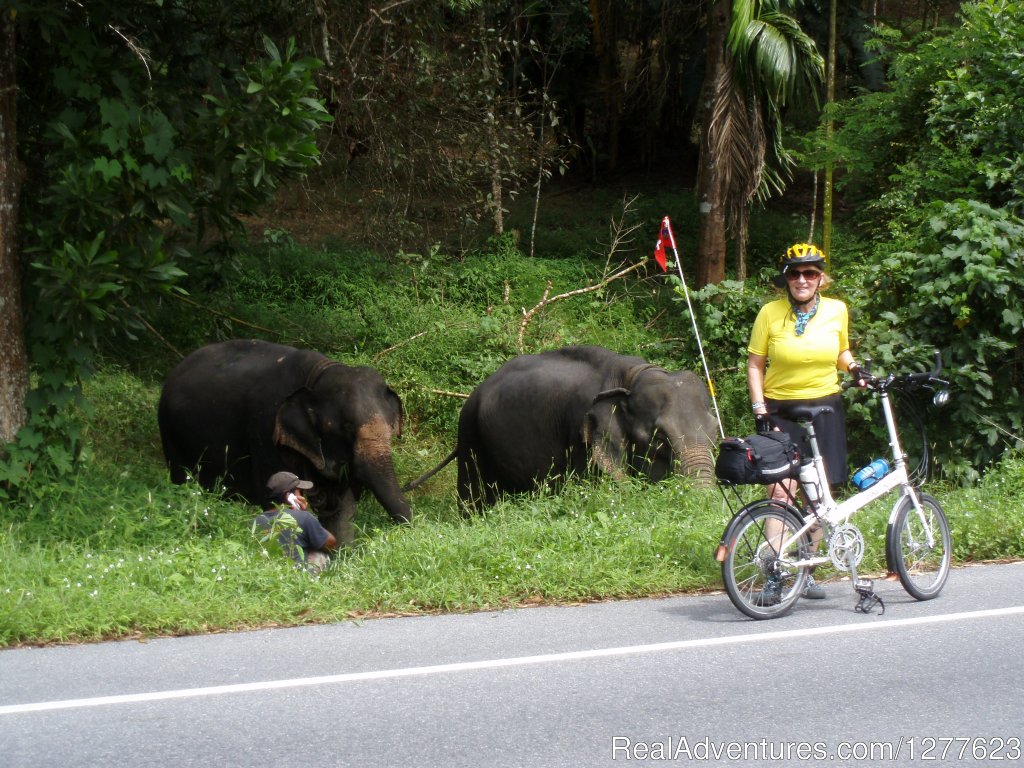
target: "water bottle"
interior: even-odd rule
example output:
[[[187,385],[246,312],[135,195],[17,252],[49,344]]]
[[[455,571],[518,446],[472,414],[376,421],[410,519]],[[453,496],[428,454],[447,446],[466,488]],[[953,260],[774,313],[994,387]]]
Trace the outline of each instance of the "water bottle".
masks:
[[[817,472],[814,464],[809,462],[801,466],[799,474],[799,478],[801,486],[809,502],[817,502],[819,497],[818,478]]]
[[[853,475],[852,482],[861,491],[868,489],[876,483],[889,472],[890,468],[888,462],[883,459],[879,458],[859,470]]]

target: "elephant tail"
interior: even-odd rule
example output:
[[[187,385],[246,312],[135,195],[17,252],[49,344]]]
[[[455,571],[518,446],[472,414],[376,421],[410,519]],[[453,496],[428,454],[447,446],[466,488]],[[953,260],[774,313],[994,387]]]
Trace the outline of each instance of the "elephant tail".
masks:
[[[451,462],[457,456],[458,448],[456,447],[451,453],[436,466],[415,480],[402,487],[402,492],[406,493],[417,488],[432,477]]]

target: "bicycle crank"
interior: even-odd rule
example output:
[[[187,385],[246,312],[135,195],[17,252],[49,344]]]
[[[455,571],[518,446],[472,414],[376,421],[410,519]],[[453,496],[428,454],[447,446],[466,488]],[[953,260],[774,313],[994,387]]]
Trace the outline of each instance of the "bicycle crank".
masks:
[[[836,527],[829,540],[828,551],[831,560],[836,569],[843,572],[855,571],[863,559],[865,548],[865,541],[863,535],[856,526],[849,523]]]

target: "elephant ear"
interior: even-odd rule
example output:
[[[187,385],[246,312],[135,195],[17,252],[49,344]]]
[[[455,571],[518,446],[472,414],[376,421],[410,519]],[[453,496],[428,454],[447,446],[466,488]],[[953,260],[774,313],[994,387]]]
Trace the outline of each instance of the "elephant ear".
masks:
[[[597,403],[604,400],[622,398],[628,398],[631,390],[621,387],[611,389],[602,391],[594,397],[593,403]]]
[[[279,408],[276,414],[273,439],[275,445],[291,448],[307,458],[318,471],[323,471],[327,465],[322,450],[321,438],[316,429],[316,421],[308,390],[302,389],[290,396]]]
[[[629,391],[622,389],[604,391],[596,396],[592,406],[585,415],[582,428],[582,439],[588,450],[590,465],[617,478],[623,477],[623,464],[627,446],[624,416],[624,404]]]
[[[404,414],[403,406],[400,397],[390,387],[386,387],[386,399],[392,406],[394,410],[393,416],[389,421],[389,425],[395,437],[401,437],[403,428]]]

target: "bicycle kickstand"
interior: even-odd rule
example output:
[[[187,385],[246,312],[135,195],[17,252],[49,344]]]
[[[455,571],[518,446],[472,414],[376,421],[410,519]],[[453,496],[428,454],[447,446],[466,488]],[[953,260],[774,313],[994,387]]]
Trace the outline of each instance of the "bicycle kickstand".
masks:
[[[854,608],[855,612],[867,614],[873,610],[876,605],[881,606],[881,613],[878,615],[884,615],[885,611],[885,606],[883,600],[874,592],[872,579],[856,579],[854,586],[856,593],[861,596]]]

